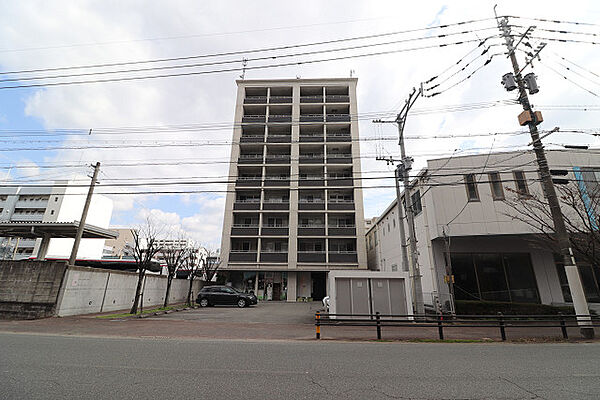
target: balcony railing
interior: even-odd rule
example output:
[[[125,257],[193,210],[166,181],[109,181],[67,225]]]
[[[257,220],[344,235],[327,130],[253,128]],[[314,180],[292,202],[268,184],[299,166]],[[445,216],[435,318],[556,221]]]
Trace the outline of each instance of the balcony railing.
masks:
[[[326,253],[323,251],[298,251],[297,256],[298,261],[301,262],[325,262],[326,260]]]
[[[298,181],[298,185],[301,186],[324,186],[324,176],[314,175],[310,175],[312,176],[303,176],[299,177]]]
[[[290,157],[292,157],[288,154],[271,154],[266,156],[266,159],[267,163],[281,163],[288,164],[290,161]]]
[[[316,95],[312,96],[301,96],[300,98],[300,102],[303,103],[323,103],[323,96],[321,95]]]
[[[284,114],[270,114],[269,117],[269,122],[291,122],[292,120],[292,115]]]
[[[240,163],[262,163],[263,159],[263,155],[261,154],[240,154],[238,161]]]
[[[269,134],[267,138],[267,142],[272,143],[291,143],[291,135],[285,135]]]
[[[300,154],[299,157],[299,162],[302,163],[312,163],[323,164],[324,162],[324,155],[322,154]]]
[[[312,224],[300,224],[298,227],[298,235],[301,236],[324,236],[325,234],[325,225],[323,224],[319,224],[316,223]]]
[[[279,251],[261,250],[260,257],[260,261],[263,262],[284,262],[284,263],[288,261],[288,252],[286,251]]]
[[[263,204],[263,209],[268,210],[285,210],[289,209],[289,200],[275,199],[265,199],[265,200]]]
[[[326,119],[327,122],[349,122],[351,119],[349,114],[327,114]]]
[[[325,203],[323,199],[316,199],[312,201],[308,201],[306,200],[300,199],[298,204],[298,208],[301,210],[324,210],[325,208]]]
[[[243,143],[251,143],[264,142],[264,135],[242,135],[240,138],[240,142]]]
[[[261,232],[262,235],[287,236],[289,232],[289,228],[287,224],[275,224],[271,225],[263,225]]]
[[[247,104],[265,104],[267,101],[267,97],[265,96],[246,96],[244,100],[244,103]]]
[[[266,115],[246,115],[242,117],[242,122],[245,123],[262,123],[266,121]]]
[[[348,95],[326,95],[326,102],[329,103],[348,103],[350,100]]]
[[[329,175],[327,181],[328,186],[352,186],[353,184],[353,180],[352,176],[348,175]]]
[[[258,233],[259,227],[257,223],[255,224],[234,224],[232,227],[231,231],[231,235],[241,235],[245,236],[250,235],[258,235]]]
[[[234,210],[256,210],[260,209],[260,199],[246,200],[237,200],[237,198],[234,204]]]
[[[324,138],[323,133],[313,133],[315,134],[309,133],[301,133],[299,137],[299,141],[302,142],[323,142]]]
[[[327,141],[330,142],[350,142],[351,140],[351,135],[348,133],[328,133],[327,136]]]
[[[255,176],[239,176],[236,181],[236,185],[239,186],[260,186],[261,184],[262,177],[261,175],[257,175]]]
[[[293,96],[270,96],[269,101],[271,103],[276,103],[280,104],[285,103],[292,103],[293,98],[291,97]]]
[[[350,153],[335,153],[331,154],[331,153],[327,155],[327,163],[347,164],[352,163],[352,154]]]
[[[276,175],[272,176],[268,174],[265,178],[265,186],[289,186],[290,182],[289,183],[290,177],[288,176],[282,176]]]
[[[356,251],[331,251],[330,249],[329,254],[329,262],[349,262],[356,263],[357,261],[357,255]]]
[[[231,250],[229,256],[229,261],[253,262],[256,262],[258,253],[256,249],[252,249],[254,250]]]
[[[354,209],[354,201],[352,200],[337,200],[329,199],[328,204],[328,209],[333,210],[350,210]]]
[[[324,122],[324,115],[322,114],[304,114],[300,115],[300,122]]]

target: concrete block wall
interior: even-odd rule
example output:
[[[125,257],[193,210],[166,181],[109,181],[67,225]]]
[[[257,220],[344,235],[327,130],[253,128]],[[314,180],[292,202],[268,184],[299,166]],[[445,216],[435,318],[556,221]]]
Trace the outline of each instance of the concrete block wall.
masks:
[[[138,278],[137,273],[116,271],[83,267],[71,267],[67,272],[64,283],[64,290],[58,304],[57,311],[57,316],[64,316],[96,313],[129,309],[133,303]],[[143,307],[159,306],[163,304],[166,291],[167,277],[158,275],[146,275],[144,290]],[[189,281],[181,279],[173,279],[169,301],[170,304],[186,301]],[[201,286],[200,280],[194,282],[193,293],[197,293]]]
[[[10,318],[31,319],[47,317],[53,315],[62,280],[66,267],[66,262],[26,261],[0,261],[0,318]]]

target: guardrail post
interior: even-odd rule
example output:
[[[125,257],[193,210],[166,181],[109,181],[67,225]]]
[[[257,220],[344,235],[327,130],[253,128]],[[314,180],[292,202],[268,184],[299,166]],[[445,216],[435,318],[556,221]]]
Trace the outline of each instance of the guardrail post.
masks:
[[[443,325],[443,317],[441,314],[437,316],[438,332],[439,336],[439,340],[444,340]]]
[[[565,319],[563,314],[559,312],[560,319],[560,323],[562,334],[564,339],[568,339],[568,333],[567,331]]]
[[[378,312],[376,312],[376,319],[377,335],[377,339],[380,340],[381,340],[381,328],[380,313]]]
[[[504,321],[503,314],[500,312],[498,312],[498,318],[500,330],[502,341],[506,341],[505,323]]]
[[[320,339],[321,334],[320,333],[320,313],[318,310],[315,315],[316,336],[316,339]]]

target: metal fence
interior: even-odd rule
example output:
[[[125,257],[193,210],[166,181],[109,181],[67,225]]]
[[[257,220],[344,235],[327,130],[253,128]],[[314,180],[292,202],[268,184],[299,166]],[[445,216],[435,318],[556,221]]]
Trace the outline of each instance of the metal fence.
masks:
[[[504,315],[500,312],[496,315],[434,315],[430,314],[422,315],[387,315],[378,313],[372,314],[331,314],[316,312],[315,317],[316,339],[321,339],[321,326],[336,326],[375,327],[377,339],[382,339],[382,330],[387,327],[428,328],[437,327],[439,339],[444,340],[444,329],[476,327],[483,328],[498,329],[503,342],[507,340],[507,328],[560,328],[563,338],[568,340],[568,333],[567,328],[579,328],[578,319],[587,321],[586,327],[600,327],[600,317],[596,316],[571,315],[558,314],[554,315]]]

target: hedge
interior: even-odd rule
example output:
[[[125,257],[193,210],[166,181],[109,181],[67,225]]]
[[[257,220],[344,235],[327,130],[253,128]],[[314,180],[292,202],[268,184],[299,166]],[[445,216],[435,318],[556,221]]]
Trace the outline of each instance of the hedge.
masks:
[[[456,315],[494,315],[500,312],[506,315],[557,315],[558,313],[569,314],[574,314],[574,307],[566,306],[554,306],[541,304],[527,303],[495,302],[487,301],[455,300]]]

